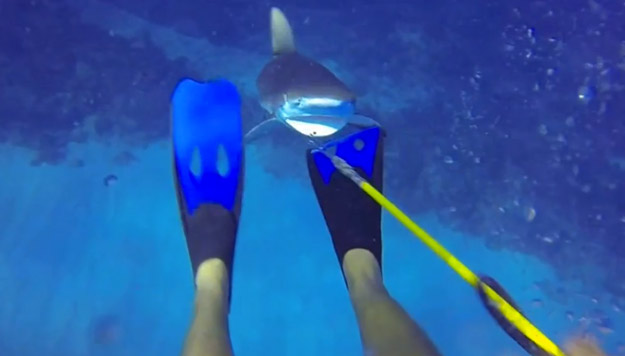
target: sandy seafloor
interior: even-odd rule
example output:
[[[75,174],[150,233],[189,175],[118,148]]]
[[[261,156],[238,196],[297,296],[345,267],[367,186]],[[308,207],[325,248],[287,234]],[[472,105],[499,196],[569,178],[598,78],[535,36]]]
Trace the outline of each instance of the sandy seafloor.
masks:
[[[122,168],[111,162],[119,147],[94,143],[71,148],[85,158],[86,167],[30,167],[30,153],[6,146],[1,148],[0,163],[3,168],[0,198],[3,221],[0,242],[0,283],[3,292],[0,307],[0,349],[3,355],[170,355],[179,353],[192,311],[192,279],[172,185],[170,145],[164,141],[134,152],[139,160]],[[280,152],[268,152],[261,144],[247,148],[246,181],[242,221],[236,254],[231,319],[232,338],[237,355],[357,355],[362,353],[355,319],[333,249],[311,188],[306,180],[283,180],[261,170],[260,159],[279,159]],[[522,351],[491,321],[473,290],[390,216],[384,214],[384,275],[389,290],[430,334],[445,355],[523,355]],[[578,317],[597,307],[590,298],[573,295],[565,305],[549,299],[535,284],[536,280],[555,279],[551,269],[536,259],[514,253],[489,250],[476,239],[451,231],[427,216],[417,216],[416,220],[476,272],[486,272],[504,284],[535,324],[560,344],[585,322]],[[597,334],[609,350],[616,354],[620,342],[618,334]],[[613,330],[625,330],[623,315],[613,311]],[[114,172],[120,180],[106,188],[102,178]],[[102,332],[109,332],[106,342],[99,342]]]

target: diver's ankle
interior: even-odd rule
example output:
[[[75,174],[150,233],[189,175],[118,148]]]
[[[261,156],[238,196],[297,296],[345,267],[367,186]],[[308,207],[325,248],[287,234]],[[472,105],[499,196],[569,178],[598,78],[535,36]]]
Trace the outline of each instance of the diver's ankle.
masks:
[[[208,296],[225,298],[223,299],[228,300],[229,286],[229,280],[228,271],[223,261],[214,257],[213,259],[202,262],[198,268],[195,279],[195,284],[197,293]]]
[[[351,295],[355,297],[363,294],[369,296],[380,294],[387,294],[386,290],[383,284],[380,266],[372,253],[366,249],[356,248],[348,251],[344,256],[342,265],[345,278]]]

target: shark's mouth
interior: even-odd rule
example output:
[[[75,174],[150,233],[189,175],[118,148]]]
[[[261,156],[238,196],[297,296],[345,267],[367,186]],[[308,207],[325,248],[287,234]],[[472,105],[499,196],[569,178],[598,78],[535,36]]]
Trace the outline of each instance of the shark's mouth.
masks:
[[[307,98],[302,97],[295,100],[286,101],[276,112],[276,117],[300,133],[307,136],[314,137],[323,137],[332,135],[347,125],[349,117],[354,114],[355,108],[353,101],[342,101],[334,99],[321,97]]]

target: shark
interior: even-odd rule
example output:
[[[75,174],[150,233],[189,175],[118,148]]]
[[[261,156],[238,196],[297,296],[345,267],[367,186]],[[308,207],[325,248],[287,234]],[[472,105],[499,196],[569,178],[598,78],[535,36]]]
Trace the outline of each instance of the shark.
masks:
[[[273,57],[262,69],[257,78],[256,83],[260,104],[270,116],[246,133],[246,140],[251,140],[261,127],[273,122],[280,122],[306,136],[313,137],[325,137],[333,135],[347,126],[362,128],[380,126],[378,122],[368,117],[356,114],[356,94],[330,70],[317,61],[302,54],[297,50],[291,26],[285,15],[280,9],[273,7],[270,12],[270,22]]]

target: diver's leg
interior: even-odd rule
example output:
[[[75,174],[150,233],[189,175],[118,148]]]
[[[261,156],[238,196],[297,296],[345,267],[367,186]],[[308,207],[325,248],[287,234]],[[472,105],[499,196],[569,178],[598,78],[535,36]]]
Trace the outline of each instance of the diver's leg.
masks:
[[[229,275],[225,265],[220,259],[212,259],[201,264],[196,277],[195,309],[192,323],[184,344],[182,356],[221,356],[232,355],[232,348],[229,333],[228,321],[229,299]]]
[[[309,150],[307,156],[309,173],[317,198],[332,238],[333,244],[346,281],[352,303],[357,316],[365,355],[440,355],[435,347],[424,332],[389,294],[382,281],[381,262],[382,249],[381,234],[381,207],[354,183],[339,172],[333,169],[331,164],[323,154]],[[383,135],[381,130],[366,130],[349,137],[337,144],[336,152],[349,163],[357,166],[355,170],[381,192],[383,173]]]
[[[389,294],[383,284],[380,268],[377,261],[371,252],[365,249],[352,249],[346,253],[343,259],[343,270],[347,283],[351,300],[358,320],[364,350],[366,355],[413,355],[426,356],[440,355],[436,348],[427,335],[407,313]]]

